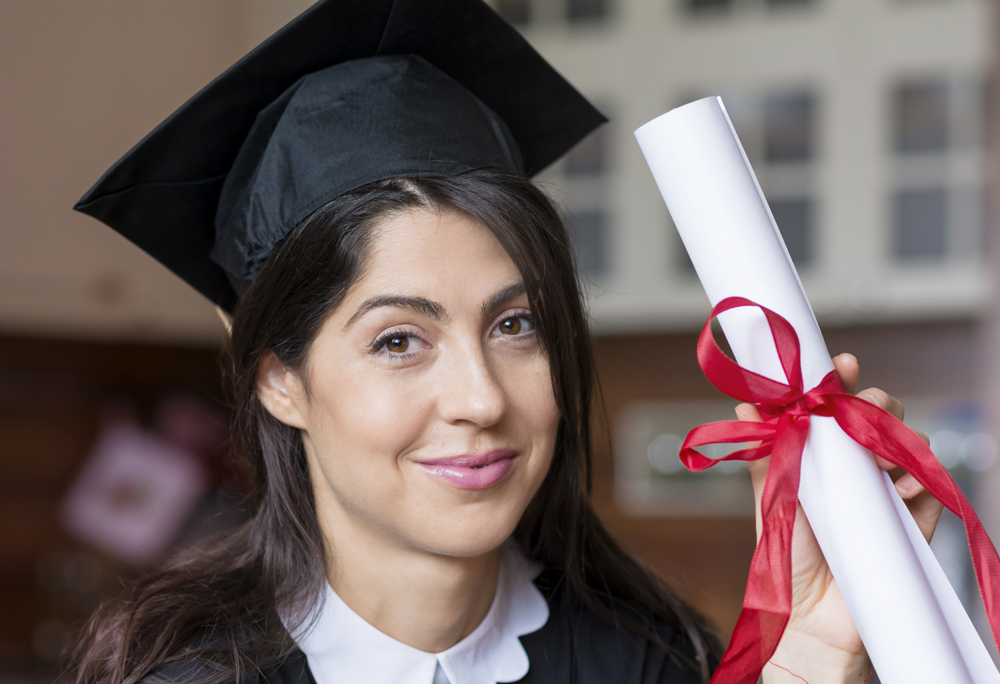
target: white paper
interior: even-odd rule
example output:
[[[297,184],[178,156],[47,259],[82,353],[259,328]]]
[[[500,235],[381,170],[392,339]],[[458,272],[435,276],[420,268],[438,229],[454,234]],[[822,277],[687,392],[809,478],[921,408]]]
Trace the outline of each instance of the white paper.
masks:
[[[833,418],[813,417],[803,457],[799,499],[883,684],[999,684],[1000,675],[938,563],[891,484],[887,486],[869,453],[844,434]],[[669,112],[638,129],[635,135],[712,305],[729,296],[743,296],[780,314],[792,324],[799,336],[804,386],[814,388],[833,367],[823,337],[769,209],[720,98],[706,98]],[[786,383],[766,320],[760,310],[743,308],[721,314],[720,322],[739,365]]]

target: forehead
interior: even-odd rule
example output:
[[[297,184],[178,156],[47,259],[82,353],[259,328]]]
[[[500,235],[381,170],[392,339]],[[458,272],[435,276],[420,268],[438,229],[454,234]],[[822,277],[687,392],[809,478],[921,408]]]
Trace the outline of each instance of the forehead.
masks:
[[[517,268],[493,233],[479,220],[467,213],[451,208],[438,209],[416,209],[402,212],[386,220],[376,232],[361,274],[353,290],[365,290],[390,284],[397,286],[418,286],[425,289],[434,290],[461,284],[466,287],[475,287],[479,282],[489,287],[496,280],[510,281],[520,279]]]

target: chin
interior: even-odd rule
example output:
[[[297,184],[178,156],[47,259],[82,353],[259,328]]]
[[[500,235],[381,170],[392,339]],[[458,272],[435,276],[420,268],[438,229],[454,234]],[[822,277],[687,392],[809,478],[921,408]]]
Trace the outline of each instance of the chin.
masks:
[[[442,517],[440,524],[434,525],[434,529],[424,529],[419,536],[424,538],[421,546],[432,552],[455,557],[473,557],[489,553],[504,543],[513,533],[520,518],[520,511],[515,516],[506,511],[477,511],[471,515],[469,511],[456,511],[453,516]]]

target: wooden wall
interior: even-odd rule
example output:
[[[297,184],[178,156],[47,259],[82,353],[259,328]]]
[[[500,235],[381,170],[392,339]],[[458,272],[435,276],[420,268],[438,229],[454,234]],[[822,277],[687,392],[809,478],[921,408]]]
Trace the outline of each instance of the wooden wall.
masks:
[[[118,577],[132,570],[66,536],[58,522],[59,502],[96,439],[104,411],[128,407],[142,420],[148,420],[156,403],[170,392],[185,391],[212,403],[221,404],[222,395],[216,355],[212,350],[117,344],[100,344],[25,338],[0,338],[0,607],[0,675],[6,669],[39,667],[63,638],[63,627],[85,616],[101,597],[116,588]]]

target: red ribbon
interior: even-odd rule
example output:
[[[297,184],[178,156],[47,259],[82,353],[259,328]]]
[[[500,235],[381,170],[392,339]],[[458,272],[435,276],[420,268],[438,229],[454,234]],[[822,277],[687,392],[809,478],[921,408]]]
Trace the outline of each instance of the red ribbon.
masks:
[[[932,495],[963,520],[977,580],[994,638],[1000,644],[1000,558],[973,509],[952,478],[920,437],[889,413],[846,392],[835,370],[826,375],[817,387],[803,391],[798,337],[790,324],[780,315],[747,299],[731,296],[715,306],[700,336],[697,348],[698,361],[709,380],[727,395],[757,406],[765,422],[721,421],[700,426],[690,431],[679,453],[683,464],[693,471],[704,470],[723,460],[753,461],[771,455],[762,498],[762,530],[751,564],[743,607],[731,641],[711,681],[715,684],[756,684],[761,671],[775,650],[790,616],[792,604],[791,547],[799,484],[801,456],[808,432],[811,415],[832,416],[850,438],[913,475]],[[710,326],[713,319],[727,310],[747,306],[759,308],[766,316],[788,384],[777,382],[739,366],[718,347]],[[735,451],[720,459],[708,459],[694,448],[717,443],[758,442],[759,446]]]

